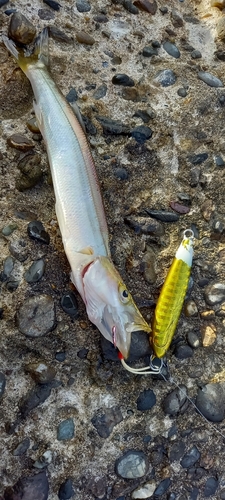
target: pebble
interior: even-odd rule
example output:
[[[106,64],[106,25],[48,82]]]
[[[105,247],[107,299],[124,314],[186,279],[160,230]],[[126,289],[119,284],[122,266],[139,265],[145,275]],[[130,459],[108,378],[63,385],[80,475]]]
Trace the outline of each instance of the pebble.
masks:
[[[24,16],[19,12],[15,12],[12,16],[10,20],[9,28],[8,29],[9,38],[12,38],[15,42],[20,43],[24,45],[30,44],[33,40],[35,36],[36,32],[36,29],[30,21]]]
[[[18,162],[17,167],[20,171],[20,176],[16,180],[16,187],[19,191],[23,191],[31,188],[35,186],[42,178],[42,169],[40,164],[41,162],[41,157],[37,154],[30,153],[23,156]]]
[[[6,236],[10,236],[13,232],[13,231],[17,229],[17,225],[13,223],[11,224],[9,224],[3,228],[1,232],[2,234],[2,235]]]
[[[135,217],[125,217],[124,220],[125,223],[138,234],[144,234],[154,236],[159,236],[159,237],[164,235],[164,229],[162,224],[157,220],[150,217],[135,216],[137,217],[133,218]]]
[[[44,273],[45,269],[45,263],[43,259],[39,259],[39,260],[33,262],[32,264],[26,272],[24,276],[25,280],[29,283],[34,283],[40,281]]]
[[[5,500],[7,498],[11,500],[48,500],[49,486],[48,479],[45,471],[42,471],[37,474],[30,476],[24,476],[18,480],[14,486],[9,488],[10,491],[4,495]]]
[[[34,146],[33,142],[22,134],[13,134],[7,138],[7,143],[9,146],[22,151],[27,151],[33,148]]]
[[[177,92],[177,94],[181,97],[185,98],[187,95],[187,90],[184,88],[179,88]]]
[[[131,87],[135,85],[135,84],[134,80],[127,75],[125,74],[115,74],[112,79],[112,83],[115,85],[127,86]]]
[[[77,352],[77,356],[81,359],[87,359],[87,357],[89,350],[87,348],[83,348],[81,349]]]
[[[198,337],[194,332],[190,331],[189,331],[187,335],[187,341],[190,346],[194,349],[196,349],[200,346],[200,342]]]
[[[205,83],[211,87],[216,87],[216,88],[224,86],[221,80],[211,74],[207,72],[200,71],[199,73],[198,71],[198,76],[200,80],[201,80]]]
[[[142,55],[145,57],[151,57],[155,55],[158,55],[158,51],[157,48],[155,48],[151,46],[145,46],[142,51]]]
[[[177,441],[173,443],[173,444],[170,451],[169,458],[170,462],[172,462],[180,460],[184,453],[185,449],[185,443],[182,441]]]
[[[155,268],[156,268],[156,257],[155,253],[153,249],[147,245],[147,248],[140,265],[140,271],[142,272],[147,283],[152,284],[156,282],[157,276]]]
[[[50,240],[50,236],[49,235],[45,230],[43,225],[42,222],[38,221],[31,221],[28,225],[27,230],[29,237],[41,243],[48,244],[49,244]]]
[[[206,385],[198,390],[197,397],[195,403],[197,407],[200,411],[209,421],[216,422],[220,422],[224,419],[225,413],[225,401],[224,397],[225,391],[224,383],[217,382],[219,383],[210,383]]]
[[[131,450],[124,453],[116,462],[115,467],[115,471],[117,475],[125,479],[133,479],[140,478],[144,476],[148,470],[148,460],[146,456],[142,451]]]
[[[131,495],[131,498],[135,500],[144,499],[149,499],[153,494],[155,490],[156,486],[156,484],[154,480],[153,480],[144,484],[138,488],[133,491]]]
[[[158,72],[155,78],[155,81],[160,83],[162,86],[163,87],[167,87],[175,84],[176,80],[176,76],[174,72],[173,71],[169,69],[165,69]]]
[[[38,12],[38,17],[39,15],[40,19],[45,20],[51,20],[55,18],[55,14],[48,9],[39,9]]]
[[[66,357],[66,353],[64,352],[57,352],[55,356],[55,359],[60,362],[61,362],[65,361]]]
[[[100,85],[98,88],[97,88],[93,94],[93,98],[96,100],[98,100],[104,97],[105,97],[105,96],[107,92],[107,85],[105,84]]]
[[[97,129],[93,124],[89,118],[83,115],[81,115],[82,117],[83,122],[85,126],[86,132],[88,134],[92,135],[96,135],[97,133]]]
[[[119,168],[115,168],[113,171],[114,176],[120,180],[127,180],[129,176],[129,175],[128,171],[125,168],[121,167],[117,167]]]
[[[195,464],[200,458],[201,457],[201,453],[199,451],[196,446],[193,446],[184,456],[180,462],[180,463],[183,468],[189,468]]]
[[[103,132],[106,134],[121,135],[119,134],[128,135],[130,134],[130,128],[119,121],[113,120],[107,117],[97,115],[96,118],[100,123],[103,128]]]
[[[69,500],[74,494],[73,486],[72,484],[72,480],[69,478],[68,477],[60,486],[58,494],[59,500]]]
[[[191,56],[193,59],[197,59],[202,58],[202,55],[200,51],[198,50],[194,50],[191,52]]]
[[[159,9],[163,15],[167,14],[168,12],[168,8],[165,6],[160,7]]]
[[[74,433],[75,429],[73,418],[69,418],[59,423],[57,430],[57,438],[59,441],[66,440],[70,440],[74,437]]]
[[[78,42],[87,45],[93,45],[95,42],[94,38],[90,35],[82,31],[76,33],[76,38]]]
[[[210,283],[206,288],[204,292],[204,297],[207,304],[212,306],[220,303],[224,301],[225,299],[225,283]]]
[[[139,95],[137,89],[133,87],[124,87],[122,90],[122,92],[121,97],[126,100],[131,101],[137,102],[141,99],[139,99]]]
[[[0,8],[5,5],[10,1],[8,0],[0,0]]]
[[[184,308],[184,312],[187,317],[191,317],[199,315],[198,314],[198,309],[196,304],[195,301],[190,299],[185,302]]]
[[[147,111],[143,110],[139,110],[135,111],[134,115],[132,116],[137,117],[142,119],[144,123],[148,123],[152,117],[153,119],[154,117],[154,113],[153,111],[153,116],[151,116],[151,113]]]
[[[145,210],[151,217],[161,221],[164,222],[177,222],[179,219],[179,215],[173,212],[171,212],[164,210],[154,210],[148,209],[146,208]]]
[[[96,477],[92,477],[88,482],[88,488],[97,500],[105,500],[106,498],[106,477],[102,476],[98,476]]]
[[[209,478],[208,478],[205,484],[203,492],[204,498],[207,498],[215,494],[216,490],[217,490],[219,483],[219,482],[216,478],[212,477],[211,477]]]
[[[0,402],[3,397],[5,389],[6,384],[6,380],[5,376],[1,371],[0,374]]]
[[[179,386],[181,387],[175,389],[167,395],[163,402],[163,409],[166,414],[171,415],[176,415],[181,412],[181,413],[185,411],[187,406],[186,405],[187,400],[186,396],[187,392],[187,389],[183,384]]]
[[[163,43],[163,47],[166,52],[171,56],[175,58],[180,58],[180,53],[179,49],[175,45],[168,41],[167,41]]]
[[[77,0],[76,3],[76,5],[78,12],[82,13],[87,12],[91,10],[91,6],[87,0]]]
[[[36,385],[28,394],[23,397],[19,404],[20,413],[22,419],[25,419],[32,410],[44,402],[50,396],[52,387],[48,384],[44,384],[42,385]]]
[[[54,329],[56,325],[56,321],[55,304],[50,295],[36,295],[25,300],[19,309],[16,315],[16,322],[20,332],[30,337],[37,337],[42,336],[46,334]]]
[[[153,15],[156,13],[157,9],[157,4],[156,0],[135,0],[133,4],[141,10],[149,13]]]
[[[166,492],[169,487],[171,483],[171,479],[170,478],[166,478],[162,480],[157,487],[154,493],[154,496],[157,497],[161,496]]]
[[[77,318],[79,314],[78,309],[78,304],[75,293],[73,291],[69,291],[63,295],[61,301],[61,305],[64,311],[65,312],[74,318]]]
[[[211,324],[212,325],[201,325],[200,331],[201,329],[202,343],[203,347],[207,347],[211,345],[215,342],[217,336],[216,335],[216,329],[215,325]]]
[[[199,153],[197,154],[192,154],[187,157],[187,160],[194,165],[198,165],[201,164],[206,161],[207,158],[208,160],[208,153]]]
[[[43,384],[47,384],[51,382],[54,378],[56,373],[55,369],[49,365],[44,361],[41,361],[41,360],[36,362],[30,363],[25,366],[25,371],[29,373],[32,378],[36,383]]]
[[[27,437],[21,442],[20,442],[14,450],[13,453],[14,456],[20,456],[24,454],[25,454],[28,449],[30,445],[30,441],[29,437]]]
[[[1,276],[2,281],[8,280],[6,279],[9,278],[14,266],[14,259],[10,256],[9,256],[4,260],[3,265],[3,272]]]
[[[69,92],[66,97],[66,100],[70,103],[72,103],[78,100],[78,96],[77,92],[75,88],[71,88]]]
[[[208,222],[209,222],[215,207],[214,206],[212,199],[206,199],[204,203],[202,204],[201,209],[202,215],[204,219]],[[203,238],[202,241],[203,243]]]
[[[224,167],[225,165],[224,158],[223,160],[222,156],[218,155],[215,157],[215,162],[217,167]]]
[[[175,211],[180,214],[185,214],[189,213],[190,209],[190,208],[177,202],[171,201],[170,203],[170,207]]]
[[[183,26],[184,24],[184,22],[180,14],[174,9],[172,9],[171,16],[172,23],[175,28],[178,28]]]
[[[187,359],[192,357],[193,356],[193,352],[192,348],[188,345],[184,344],[177,344],[174,351],[174,355],[175,355],[177,359]]]
[[[106,408],[105,413],[103,414],[98,414],[94,416],[91,420],[91,421],[93,425],[96,429],[100,437],[104,438],[104,439],[108,438],[117,424],[123,421],[123,417],[121,411],[119,407],[114,407],[112,408]]]
[[[25,240],[21,239],[16,239],[18,240],[11,241],[9,244],[9,250],[12,255],[16,259],[20,262],[24,262],[28,257],[28,249]]]
[[[143,411],[150,410],[156,403],[156,397],[154,393],[151,389],[145,389],[144,391],[139,394],[137,401],[137,408],[139,411]]]
[[[135,127],[131,132],[131,136],[140,144],[142,144],[147,140],[151,138],[153,133],[151,129],[148,127],[144,125],[142,125]]]
[[[55,40],[61,43],[72,44],[73,42],[72,36],[71,38],[64,32],[57,27],[53,25],[49,25],[48,28],[49,36]]]
[[[26,123],[27,126],[30,131],[34,133],[40,133],[39,126],[38,128],[36,117],[31,117],[33,118],[28,119]]]
[[[133,4],[131,0],[123,0],[123,5],[125,9],[129,12],[133,14],[138,14],[139,12],[138,8]]]
[[[57,1],[53,0],[43,0],[44,4],[45,3],[53,9],[53,10],[58,11],[60,10],[60,5]]]

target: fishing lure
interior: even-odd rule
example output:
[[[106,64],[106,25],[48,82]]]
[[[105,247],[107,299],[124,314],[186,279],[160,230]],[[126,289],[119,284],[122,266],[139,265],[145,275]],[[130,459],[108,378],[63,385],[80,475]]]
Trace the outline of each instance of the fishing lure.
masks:
[[[193,256],[194,235],[192,230],[186,229],[183,235],[183,239],[176,253],[161,291],[156,307],[152,325],[152,331],[150,335],[150,342],[155,356],[153,356],[149,367],[140,368],[134,369],[130,367],[121,359],[123,366],[129,371],[133,373],[146,374],[153,374],[161,372],[163,360],[160,367],[156,367],[152,362],[154,357],[163,358],[168,350],[175,332],[180,315],[187,290],[190,276]]]

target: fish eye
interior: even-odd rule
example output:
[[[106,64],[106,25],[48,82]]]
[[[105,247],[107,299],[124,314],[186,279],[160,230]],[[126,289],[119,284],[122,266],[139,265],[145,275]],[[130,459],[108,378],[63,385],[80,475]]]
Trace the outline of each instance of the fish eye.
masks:
[[[126,285],[120,284],[119,287],[120,300],[124,303],[128,303],[130,298],[130,295],[126,287],[124,286]]]

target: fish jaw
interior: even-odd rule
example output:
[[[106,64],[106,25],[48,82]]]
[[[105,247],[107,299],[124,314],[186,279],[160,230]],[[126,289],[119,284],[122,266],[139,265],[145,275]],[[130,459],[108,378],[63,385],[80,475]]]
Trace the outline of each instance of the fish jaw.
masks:
[[[144,330],[150,333],[151,329],[142,316],[122,280],[122,279],[109,258],[101,256],[95,259],[88,267],[83,277],[83,289],[84,299],[88,316],[91,322],[95,324],[99,330],[107,340],[111,341],[119,350],[125,359],[128,357],[130,348],[131,338],[132,331]]]

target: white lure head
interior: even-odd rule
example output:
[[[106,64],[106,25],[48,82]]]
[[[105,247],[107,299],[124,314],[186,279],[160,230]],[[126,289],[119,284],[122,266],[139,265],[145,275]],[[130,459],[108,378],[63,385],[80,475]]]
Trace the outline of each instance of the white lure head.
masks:
[[[131,332],[141,330],[150,332],[151,328],[146,322],[139,311],[115,267],[109,258],[101,256],[95,259],[88,268],[83,277],[84,294],[87,313],[91,322],[94,323],[106,339],[112,342],[119,350],[126,360],[129,354],[131,339]]]

